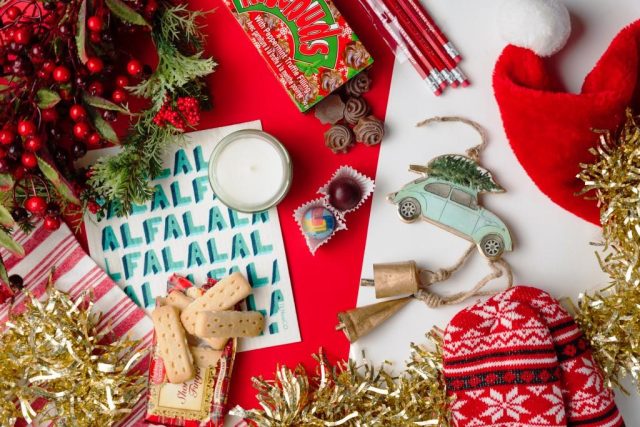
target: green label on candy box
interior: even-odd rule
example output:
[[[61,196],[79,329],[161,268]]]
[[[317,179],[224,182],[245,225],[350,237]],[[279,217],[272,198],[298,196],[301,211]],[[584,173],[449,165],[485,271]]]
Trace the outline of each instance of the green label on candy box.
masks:
[[[266,12],[270,13],[281,19],[291,32],[294,48],[292,53],[295,60],[319,67],[335,68],[337,63],[338,47],[338,37],[342,32],[326,3],[320,1],[302,0],[233,0],[237,11],[240,13],[253,11]]]

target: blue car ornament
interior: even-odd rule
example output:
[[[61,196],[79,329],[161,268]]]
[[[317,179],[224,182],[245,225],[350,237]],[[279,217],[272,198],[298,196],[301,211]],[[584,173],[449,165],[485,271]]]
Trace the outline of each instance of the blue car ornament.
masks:
[[[403,221],[410,223],[422,218],[476,244],[480,252],[489,259],[497,259],[506,251],[512,251],[513,245],[511,236],[505,223],[494,214],[478,204],[478,194],[489,192],[500,192],[504,191],[494,180],[489,171],[481,167],[472,159],[459,155],[445,155],[433,159],[427,166],[415,165],[410,166],[410,170],[424,176],[406,185],[399,191],[388,195],[388,200],[397,205],[398,213]]]

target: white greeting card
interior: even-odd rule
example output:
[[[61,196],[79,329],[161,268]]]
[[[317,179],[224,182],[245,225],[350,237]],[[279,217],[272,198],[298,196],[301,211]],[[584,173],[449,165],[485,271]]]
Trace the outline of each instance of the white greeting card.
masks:
[[[220,279],[235,271],[239,271],[247,277],[253,288],[253,295],[247,298],[247,309],[261,311],[266,319],[265,332],[259,337],[241,340],[239,352],[300,341],[300,337],[287,262],[277,210],[273,209],[257,214],[246,214],[233,211],[221,203],[212,192],[208,178],[208,161],[213,148],[224,136],[241,129],[262,129],[259,120],[237,125],[195,132],[187,134],[187,143],[177,145],[164,154],[165,171],[150,184],[156,189],[153,199],[144,205],[135,205],[128,217],[118,217],[110,213],[99,222],[93,215],[87,215],[85,222],[90,255],[125,292],[137,304],[149,312],[153,309],[155,298],[166,295],[168,278],[174,273],[186,276],[197,284],[204,284],[208,277]],[[92,151],[86,162],[113,149]]]

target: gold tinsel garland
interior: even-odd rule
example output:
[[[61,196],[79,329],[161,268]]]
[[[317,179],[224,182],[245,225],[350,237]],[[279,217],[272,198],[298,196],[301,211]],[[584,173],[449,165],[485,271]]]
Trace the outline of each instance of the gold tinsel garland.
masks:
[[[597,254],[601,268],[610,278],[610,284],[604,289],[593,294],[580,294],[576,319],[593,347],[595,357],[602,368],[609,383],[623,389],[619,383],[629,373],[632,377],[636,386],[640,391],[640,199],[640,129],[638,118],[634,116],[631,110],[627,110],[625,123],[615,137],[605,131],[597,131],[601,134],[599,146],[589,151],[597,158],[594,163],[580,165],[582,170],[578,176],[586,184],[582,193],[595,197],[598,203],[603,236],[602,247]]]
[[[101,315],[91,312],[92,306],[89,293],[85,293],[74,303],[67,294],[57,290],[50,284],[46,301],[42,302],[28,293],[25,312],[8,320],[0,344],[0,426],[12,427],[17,419],[24,418],[29,425],[32,421],[55,421],[55,425],[84,427],[112,425],[126,415],[140,398],[146,387],[146,375],[130,370],[144,355],[144,351],[135,351],[139,341],[119,340],[106,345],[103,341],[109,339],[110,330],[97,331],[97,326]]]
[[[412,345],[412,355],[406,369],[396,378],[391,376],[385,364],[378,368],[366,361],[359,365],[352,361],[331,365],[321,352],[314,357],[318,363],[317,372],[311,377],[301,365],[292,370],[284,366],[277,368],[275,380],[254,379],[254,386],[258,392],[257,396],[261,409],[245,410],[239,407],[232,409],[231,414],[250,420],[260,426],[280,427],[289,426],[408,426],[437,426],[448,427],[450,423],[448,406],[451,401],[446,395],[442,370],[441,335],[433,330],[428,336],[435,350],[427,350],[424,346]]]

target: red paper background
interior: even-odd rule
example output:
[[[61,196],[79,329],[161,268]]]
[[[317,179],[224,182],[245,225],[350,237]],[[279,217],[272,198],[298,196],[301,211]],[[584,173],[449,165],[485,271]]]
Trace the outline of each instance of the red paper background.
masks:
[[[311,355],[322,347],[331,361],[348,357],[349,343],[341,332],[335,331],[338,312],[355,306],[360,276],[371,201],[347,218],[349,230],[339,233],[312,257],[292,215],[294,209],[301,204],[316,197],[316,191],[340,165],[347,164],[370,176],[375,176],[379,148],[359,145],[346,154],[336,155],[324,146],[323,133],[328,127],[323,125],[310,113],[300,113],[221,0],[189,0],[190,7],[195,10],[216,10],[206,17],[206,52],[220,64],[208,81],[215,108],[204,113],[199,129],[218,127],[258,119],[262,121],[263,129],[278,138],[289,150],[294,166],[294,180],[289,195],[278,207],[290,272],[302,340],[298,343],[237,354],[231,389],[230,406],[255,407],[255,392],[251,385],[251,377],[261,375],[271,379],[278,363],[293,367],[301,362],[309,369],[316,369]],[[393,65],[393,55],[373,28],[358,3],[352,0],[335,0],[336,5],[376,60],[370,72],[373,81],[372,89],[366,96],[376,116],[384,119]],[[142,58],[150,62],[155,60],[142,54]],[[139,46],[136,51],[150,51]]]

